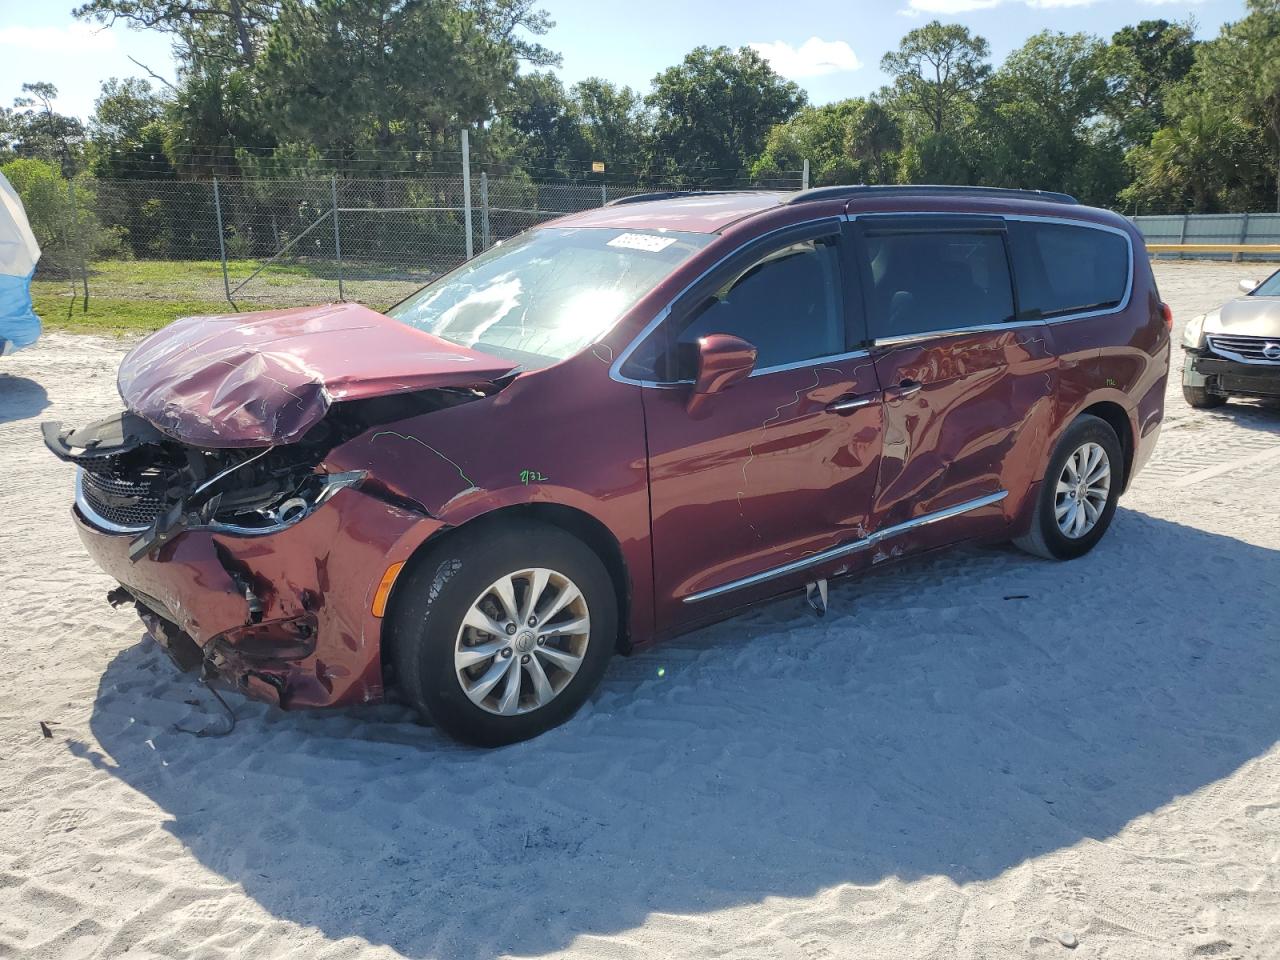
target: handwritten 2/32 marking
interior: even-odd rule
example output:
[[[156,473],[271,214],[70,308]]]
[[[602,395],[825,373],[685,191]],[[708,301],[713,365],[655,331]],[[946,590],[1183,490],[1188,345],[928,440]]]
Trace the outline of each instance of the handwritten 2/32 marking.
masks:
[[[520,470],[519,478],[522,484],[527,485],[531,483],[546,482],[550,479],[538,470]]]

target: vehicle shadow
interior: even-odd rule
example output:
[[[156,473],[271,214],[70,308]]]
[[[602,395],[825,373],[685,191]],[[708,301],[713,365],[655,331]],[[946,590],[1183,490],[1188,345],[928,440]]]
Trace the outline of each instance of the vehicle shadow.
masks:
[[[995,877],[1013,866],[1088,838],[1106,840],[1135,819],[1227,776],[1280,740],[1280,654],[1273,619],[1280,552],[1121,509],[1109,537],[1091,555],[1067,565],[1035,561],[1007,548],[968,549],[908,563],[833,588],[831,615],[816,621],[794,597],[615,664],[600,694],[579,718],[535,741],[490,752],[458,747],[396,708],[324,714],[282,714],[235,699],[241,722],[229,738],[199,740],[170,731],[193,691],[148,644],[133,645],[116,656],[102,680],[91,721],[97,747],[72,747],[155,801],[168,818],[165,825],[203,865],[235,883],[274,917],[317,928],[332,939],[357,936],[409,956],[485,960],[499,954],[539,955],[565,948],[578,937],[626,932],[655,912],[695,916],[772,897],[806,897],[837,884],[944,875],[959,883]]]
[[[45,388],[37,382],[24,377],[0,373],[0,424],[14,422],[35,416],[49,406],[49,399]]]

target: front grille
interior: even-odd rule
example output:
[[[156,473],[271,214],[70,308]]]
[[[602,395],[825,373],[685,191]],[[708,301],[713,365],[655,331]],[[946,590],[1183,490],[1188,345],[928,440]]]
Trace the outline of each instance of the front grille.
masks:
[[[1270,338],[1250,336],[1211,334],[1207,338],[1209,347],[1214,353],[1227,359],[1250,364],[1280,364],[1280,336]]]
[[[106,521],[106,525],[139,530],[149,527],[166,504],[163,492],[166,484],[162,476],[148,472],[136,478],[123,478],[110,473],[82,469],[79,476],[78,491],[81,509],[93,520]]]

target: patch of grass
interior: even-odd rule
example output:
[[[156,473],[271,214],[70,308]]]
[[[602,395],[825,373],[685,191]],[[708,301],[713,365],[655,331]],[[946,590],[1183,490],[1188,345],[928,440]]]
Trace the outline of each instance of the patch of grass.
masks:
[[[229,305],[224,301],[189,300],[185,301],[160,301],[96,297],[91,294],[88,313],[84,312],[80,301],[71,302],[64,286],[60,295],[35,293],[33,297],[35,311],[41,317],[45,330],[120,336],[138,335],[152,332],[183,316],[198,314],[221,314],[231,312]]]

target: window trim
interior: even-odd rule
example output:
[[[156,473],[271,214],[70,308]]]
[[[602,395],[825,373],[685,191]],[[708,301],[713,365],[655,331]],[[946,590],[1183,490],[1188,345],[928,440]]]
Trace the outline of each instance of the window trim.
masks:
[[[994,234],[999,236],[1005,260],[1010,294],[1011,315],[1006,320],[959,327],[948,327],[883,337],[872,337],[870,307],[865,307],[867,343],[871,349],[909,344],[927,340],[963,335],[971,333],[1005,330],[1024,322],[1039,322],[1038,319],[1022,319],[1007,227],[1006,218],[994,215],[957,212],[946,214],[927,214],[888,212],[861,216],[865,222],[857,232],[859,245],[859,262],[857,266],[865,298],[872,285],[870,259],[865,248],[866,233],[875,232],[874,221],[913,218],[929,218],[946,224],[941,230],[915,231],[895,229],[892,225],[887,225],[883,232],[890,235],[901,235],[921,232],[944,233]]]
[[[1126,242],[1127,254],[1127,273],[1124,294],[1117,306],[1093,310],[1071,310],[1061,311],[1048,316],[1042,315],[1036,318],[1040,322],[1051,324],[1078,319],[1082,319],[1122,312],[1128,308],[1131,299],[1135,277],[1135,261],[1132,237],[1125,230],[1108,225],[1057,217],[1020,215],[1008,215],[1003,219],[1021,222],[1040,222],[1096,230],[1121,236]],[[1017,278],[1011,258],[1010,263],[1011,275],[1014,279],[1015,291],[1017,287]]]
[[[663,323],[678,302],[692,289],[727,261],[754,246],[777,238],[779,234],[806,226],[852,224],[881,217],[984,217],[1009,221],[1044,222],[1092,229],[1119,235],[1125,240],[1128,251],[1128,275],[1124,297],[1116,307],[1047,317],[1024,317],[1019,314],[1011,321],[974,328],[946,328],[917,335],[906,335],[918,341],[981,332],[990,332],[1036,324],[1050,325],[1125,312],[1130,305],[1135,281],[1135,256],[1132,236],[1120,227],[1067,217],[1025,214],[978,214],[954,211],[888,211],[830,216],[776,228],[721,256],[687,285],[641,329],[617,356],[609,370],[611,380],[635,386],[662,389],[678,389],[691,381],[656,381],[635,379],[622,373],[622,368],[637,347]],[[866,309],[862,308],[862,347],[843,354],[818,358],[796,364],[753,371],[753,376],[793,369],[819,362],[834,362],[868,356],[873,348],[891,344],[871,341],[866,324]],[[843,249],[856,250],[862,262],[859,231],[846,229],[843,233]],[[1010,276],[1013,287],[1015,307],[1020,309],[1017,296],[1017,279],[1010,262]],[[859,305],[865,295],[864,283],[859,282]]]
[[[760,235],[726,253],[711,264],[686,286],[639,332],[619,355],[610,368],[610,378],[620,382],[649,388],[672,389],[692,384],[692,379],[668,380],[641,380],[623,373],[622,368],[641,345],[660,331],[665,323],[689,303],[689,299],[700,293],[707,283],[715,281],[721,273],[732,273],[736,263],[740,263],[742,271],[748,269],[761,257],[788,244],[829,237],[836,239],[841,272],[841,296],[846,348],[852,347],[850,279],[846,271],[845,251],[850,240],[844,228],[845,216],[837,215],[785,225]],[[825,362],[835,362],[867,355],[867,350],[859,348],[788,363],[753,369],[750,378],[806,367]]]

